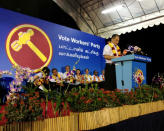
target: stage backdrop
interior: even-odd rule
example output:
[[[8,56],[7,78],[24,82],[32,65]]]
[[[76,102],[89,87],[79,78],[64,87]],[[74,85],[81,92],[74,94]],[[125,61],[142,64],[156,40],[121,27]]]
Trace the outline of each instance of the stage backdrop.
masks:
[[[47,66],[51,69],[56,67],[60,71],[64,72],[64,66],[68,65],[72,68],[77,61],[78,61],[76,68],[83,70],[86,68],[89,68],[91,72],[96,69],[100,73],[104,68],[105,63],[102,54],[105,43],[105,39],[89,34],[76,30],[59,25],[49,22],[17,13],[4,9],[0,8],[0,70],[7,70],[11,69],[12,65],[16,64],[20,65],[24,67],[29,67],[34,70]]]

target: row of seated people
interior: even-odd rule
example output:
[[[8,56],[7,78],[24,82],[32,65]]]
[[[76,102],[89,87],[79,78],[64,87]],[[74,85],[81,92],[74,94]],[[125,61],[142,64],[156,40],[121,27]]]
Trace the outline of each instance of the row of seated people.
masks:
[[[34,76],[33,80],[34,82],[43,77],[47,77],[50,82],[54,82],[59,84],[59,85],[63,83],[64,81],[64,83],[68,83],[76,85],[85,84],[89,84],[95,82],[100,83],[98,82],[103,82],[105,80],[104,75],[104,70],[103,70],[101,75],[98,75],[98,72],[95,70],[91,76],[89,73],[89,69],[85,69],[85,74],[81,74],[81,73],[80,69],[76,69],[70,70],[70,66],[66,66],[65,68],[65,72],[64,73],[58,72],[59,71],[55,68],[52,69],[52,75],[50,75],[50,71],[48,67],[44,67],[41,72],[40,72]]]

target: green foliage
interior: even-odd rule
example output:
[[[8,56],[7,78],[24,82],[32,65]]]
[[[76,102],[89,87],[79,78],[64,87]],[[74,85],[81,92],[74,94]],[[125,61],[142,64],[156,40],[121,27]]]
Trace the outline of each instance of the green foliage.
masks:
[[[80,88],[82,87],[77,88],[73,88],[71,91],[66,94],[66,100],[69,104],[70,105],[70,109],[75,112],[80,112],[91,111],[98,110],[104,107],[105,107],[106,101],[105,103],[103,96],[104,98],[104,95],[102,91],[103,90],[98,89],[97,85],[91,85],[91,87],[88,87],[88,85],[86,85],[85,88]]]
[[[104,89],[98,89],[96,85],[92,85],[91,87],[86,86],[85,88],[80,88],[82,87],[77,88],[73,88],[69,93],[65,94],[66,99],[65,100],[69,103],[70,107],[71,110],[75,112],[82,112],[93,111],[98,110],[105,107],[116,107],[124,105],[131,105],[140,103],[153,102],[151,101],[163,100],[164,96],[164,89],[156,88],[151,87],[153,86],[147,85],[143,85],[142,87],[133,89],[130,91],[129,91],[126,89],[122,90],[108,91],[104,91]]]
[[[42,119],[42,111],[43,111],[40,105],[41,104],[41,100],[39,98],[39,94],[40,93],[36,92],[32,94],[21,94],[15,93],[11,95],[11,99],[8,100],[6,104],[7,104],[6,109],[5,117],[8,119],[8,123],[10,123],[16,121],[16,122],[23,121],[29,121],[33,120]]]
[[[31,94],[31,93],[35,93],[38,87],[39,86],[35,86],[32,82],[28,82],[28,84],[27,82],[25,86],[22,86],[25,92]]]
[[[70,91],[66,90],[65,91],[61,91],[62,86],[59,90],[48,90],[47,92],[41,91],[39,92],[41,93],[36,92],[38,88],[31,83],[24,88],[27,94],[23,94],[13,93],[10,97],[12,98],[7,101],[6,113],[5,115],[7,118],[9,123],[15,121],[28,121],[32,120],[41,119],[43,118],[42,113],[41,102],[41,98],[43,98],[46,103],[46,110],[48,101],[51,101],[52,105],[56,104],[55,105],[55,106],[56,107],[52,106],[54,113],[62,114],[63,109],[64,110],[68,110],[69,109],[74,112],[85,112],[99,110],[106,107],[116,107],[124,105],[131,105],[141,103],[145,103],[154,101],[163,100],[164,98],[164,88],[155,88],[149,85],[144,85],[138,88],[133,89],[130,91],[126,90],[128,89],[120,90],[110,91],[98,88],[97,84],[93,84],[89,88],[87,84],[83,89],[81,86],[72,88]]]

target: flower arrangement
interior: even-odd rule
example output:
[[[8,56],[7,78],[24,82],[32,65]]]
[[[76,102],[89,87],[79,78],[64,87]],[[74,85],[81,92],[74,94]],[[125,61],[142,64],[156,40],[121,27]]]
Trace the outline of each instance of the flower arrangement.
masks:
[[[129,45],[127,50],[126,48],[125,50],[123,51],[127,53],[124,54],[139,54],[144,55],[144,53],[143,53],[141,48],[137,46],[135,46]]]
[[[137,69],[135,73],[133,74],[133,78],[138,85],[141,86],[142,83],[145,78],[144,77],[142,70],[138,69]]]
[[[118,89],[114,91],[110,91],[102,89],[98,89],[95,85],[95,87],[89,87],[88,89],[87,85],[85,88],[78,87],[80,88],[74,88],[69,92],[66,94],[65,99],[69,104],[71,111],[76,112],[82,112],[93,111],[101,109],[107,107],[115,107],[125,105],[131,105],[140,103],[153,102],[151,101],[163,100],[164,93],[164,89],[153,88],[152,86],[147,85],[143,85],[143,86],[135,88],[134,90],[129,91],[128,89],[120,90]]]
[[[74,88],[69,92],[66,94],[66,101],[69,103],[71,111],[76,112],[92,111],[101,109],[101,108],[105,107],[105,106],[107,102],[107,100],[105,100],[104,95],[102,90],[98,89],[97,85],[96,83],[94,88],[93,85],[91,88],[87,86],[84,88],[78,87],[80,88]]]
[[[15,67],[16,73],[16,78],[10,85],[10,92],[7,98],[7,103],[5,115],[9,123],[16,121],[16,122],[23,121],[28,121],[46,118],[49,117],[53,117],[69,115],[70,111],[75,112],[85,112],[99,110],[103,108],[110,107],[116,107],[124,105],[130,105],[155,101],[164,99],[164,89],[162,85],[163,81],[162,75],[159,79],[159,77],[154,77],[152,81],[156,84],[154,87],[153,83],[152,86],[148,85],[143,85],[129,91],[128,89],[120,90],[118,89],[114,91],[110,91],[102,89],[99,89],[97,84],[91,84],[91,88],[87,85],[82,88],[81,86],[77,87],[73,87],[69,92],[67,89],[63,91],[60,86],[60,90],[49,90],[41,92],[38,92],[38,87],[43,84],[51,85],[44,80],[39,79],[38,83],[34,85],[34,82],[27,82],[23,84],[24,80],[29,80],[31,76],[32,72],[30,69],[19,67]],[[26,93],[22,93],[21,91],[22,87]],[[155,87],[159,87],[161,88],[153,88]]]
[[[21,87],[25,86],[27,81],[29,81],[29,79],[31,79],[33,72],[30,68],[24,68],[20,66],[13,66],[12,70],[16,71],[15,72],[15,74],[14,78],[15,78],[10,84],[10,91],[8,96],[7,94],[7,99],[10,99],[10,95],[11,96],[15,93],[20,92],[24,89]]]
[[[21,121],[27,121],[34,120],[42,118],[42,109],[40,105],[41,102],[39,98],[40,96],[38,92],[36,92],[36,88],[32,88],[34,87],[32,83],[29,84],[28,82],[32,77],[33,72],[32,70],[28,68],[24,68],[20,66],[13,66],[13,70],[15,71],[15,78],[10,84],[10,91],[8,95],[5,97],[7,97],[5,117],[7,118],[9,123],[16,121],[16,122]],[[25,89],[24,90],[24,91],[21,90]],[[25,93],[22,92],[26,91],[25,92]]]
[[[164,86],[164,75],[163,74],[159,74],[159,73],[153,77],[152,80],[152,84],[153,86],[163,88]]]
[[[32,74],[34,73],[30,68],[26,68],[19,66],[13,66],[13,70],[15,70],[15,85],[18,86],[22,84],[24,80],[27,81],[31,79],[32,79]]]
[[[41,119],[43,118],[42,113],[42,109],[40,105],[41,101],[39,98],[39,94],[40,93],[36,92],[33,94],[28,94],[20,93],[22,94],[17,93],[13,93],[10,97],[10,99],[8,99],[6,103],[7,105],[5,111],[5,115],[8,120],[8,123],[15,122],[25,121],[29,121],[34,120]]]
[[[99,110],[103,108],[110,107],[116,107],[124,105],[132,105],[134,104],[150,102],[164,99],[164,89],[162,88],[152,88],[154,87],[148,85],[144,85],[133,90],[129,91],[128,89],[120,90],[118,89],[114,91],[110,91],[102,89],[99,89],[96,84],[90,87],[86,86],[85,87],[85,88],[78,87],[74,88],[73,87],[71,91],[59,92],[61,91],[51,91],[47,92],[47,99],[45,98],[40,99],[40,93],[36,92],[32,93],[25,93],[27,94],[21,93],[22,94],[17,93],[13,93],[9,98],[11,98],[7,100],[6,114],[5,115],[9,122],[18,121],[24,121],[41,119],[49,117],[55,117],[60,116],[69,115],[70,110],[73,112],[85,112]]]

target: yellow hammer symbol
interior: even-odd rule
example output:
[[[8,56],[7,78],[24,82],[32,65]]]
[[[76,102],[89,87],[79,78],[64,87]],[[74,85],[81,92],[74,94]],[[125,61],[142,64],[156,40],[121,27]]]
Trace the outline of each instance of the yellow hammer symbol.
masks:
[[[19,51],[22,47],[23,44],[27,44],[36,55],[44,62],[47,60],[46,56],[30,41],[31,36],[35,35],[34,34],[34,31],[32,29],[28,29],[27,32],[20,32],[18,33],[19,39],[14,41],[15,42],[12,42],[11,46],[14,51]]]

